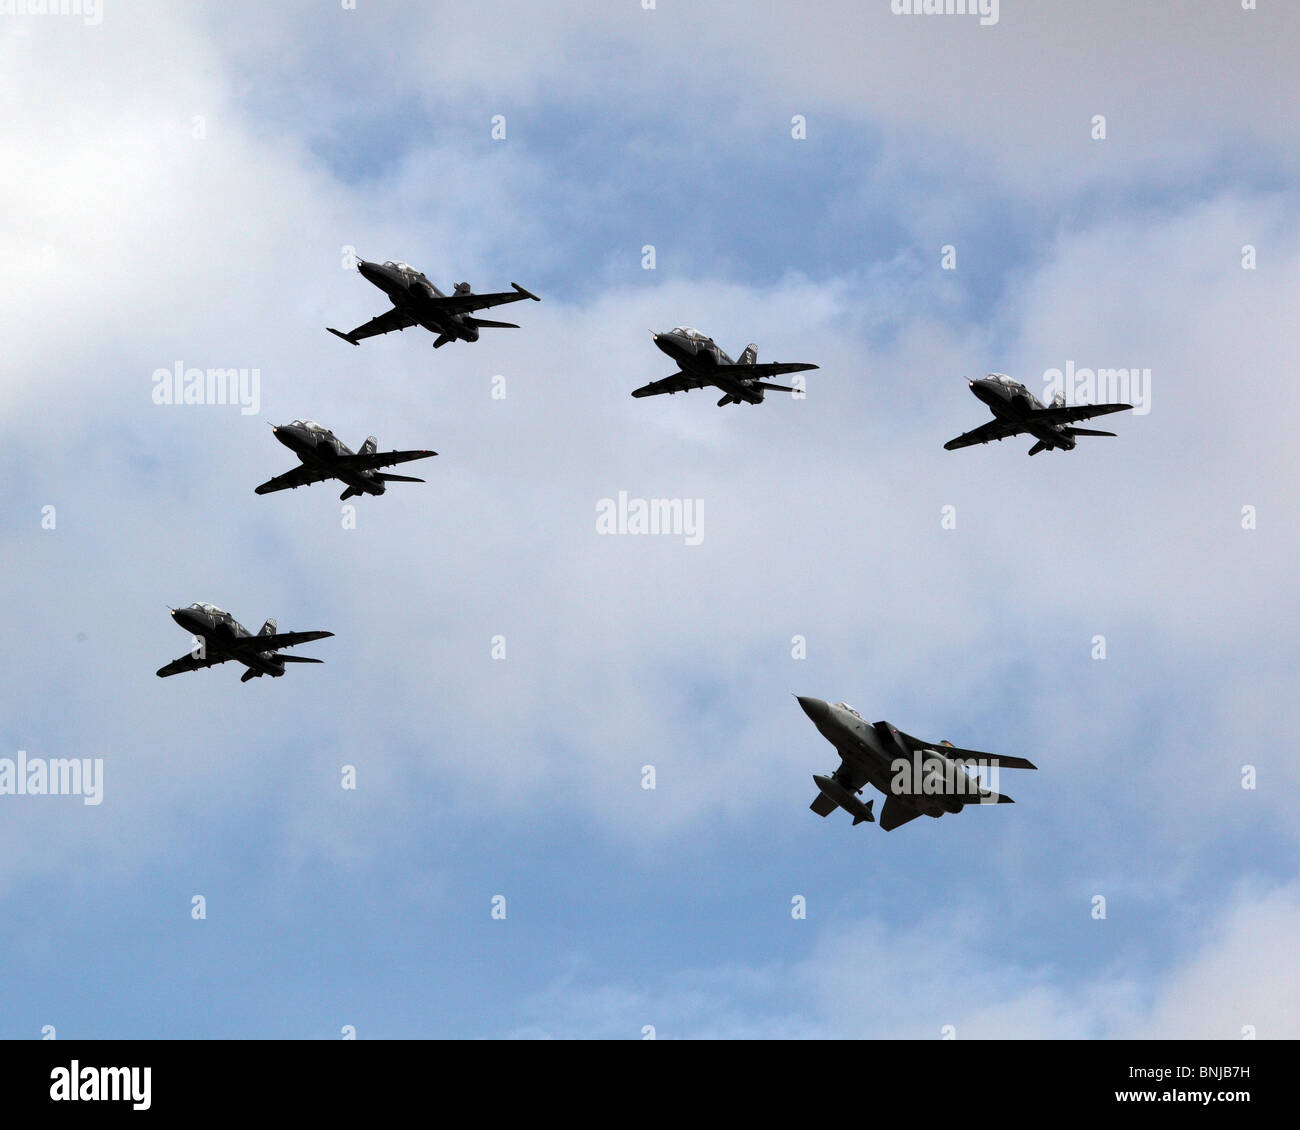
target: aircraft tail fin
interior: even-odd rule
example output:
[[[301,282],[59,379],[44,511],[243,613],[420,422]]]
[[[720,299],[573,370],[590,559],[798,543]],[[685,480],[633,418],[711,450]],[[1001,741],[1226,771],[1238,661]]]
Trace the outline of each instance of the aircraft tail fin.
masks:
[[[737,364],[742,365],[752,365],[756,363],[757,359],[757,348],[754,343],[750,343],[745,348],[738,359]]]
[[[277,628],[277,623],[275,619],[268,618],[263,625],[259,632],[259,636],[267,636],[276,634]]]
[[[1059,408],[1066,407],[1066,399],[1063,391],[1058,390],[1054,396],[1049,406],[1051,408]]]
[[[374,454],[377,450],[377,438],[372,435],[367,437],[361,446],[358,453],[363,455]]]

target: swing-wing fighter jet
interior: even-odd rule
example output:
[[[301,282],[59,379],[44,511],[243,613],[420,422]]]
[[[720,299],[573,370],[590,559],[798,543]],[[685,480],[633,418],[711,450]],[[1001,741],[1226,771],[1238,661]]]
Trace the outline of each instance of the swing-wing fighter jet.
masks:
[[[871,724],[844,702],[832,704],[815,698],[795,696],[801,707],[839,754],[842,762],[831,776],[813,775],[819,794],[809,807],[823,818],[839,807],[854,815],[853,823],[874,822],[873,799],[863,803],[858,796],[868,783],[887,796],[879,820],[882,830],[889,831],[922,815],[934,817],[961,811],[967,805],[1013,803],[1011,798],[995,792],[964,771],[965,764],[1004,768],[1036,769],[1029,760],[956,748],[948,742],[926,743],[883,721]]]

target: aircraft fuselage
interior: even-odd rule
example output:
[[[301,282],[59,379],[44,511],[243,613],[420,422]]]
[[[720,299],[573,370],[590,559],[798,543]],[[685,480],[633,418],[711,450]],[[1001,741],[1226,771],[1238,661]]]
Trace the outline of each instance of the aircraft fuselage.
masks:
[[[681,371],[709,382],[734,399],[752,404],[763,403],[765,390],[753,386],[758,378],[742,378],[730,373],[718,372],[719,366],[732,366],[736,364],[725,352],[710,339],[699,340],[673,332],[654,334],[654,343],[677,364]]]
[[[479,329],[465,320],[464,316],[438,309],[429,299],[447,297],[421,272],[407,272],[385,264],[359,261],[357,270],[366,280],[385,292],[393,305],[426,329],[437,335],[472,342],[479,340]]]
[[[841,759],[857,767],[871,785],[888,797],[897,797],[923,814],[936,818],[947,812],[958,812],[962,806],[961,794],[966,781],[974,781],[953,760],[934,750],[914,750],[903,742],[896,728],[884,721],[871,724],[842,706],[807,697],[798,697],[799,704],[825,739],[834,746]],[[898,787],[902,767],[906,766],[907,788]],[[976,796],[974,783],[964,794],[966,801]],[[841,784],[837,771],[831,778]]]
[[[209,657],[224,656],[264,675],[279,677],[285,674],[285,664],[271,652],[257,650],[254,642],[256,637],[228,613],[213,615],[195,608],[187,607],[171,611],[172,618],[182,628],[202,640],[205,653]]]
[[[321,433],[295,424],[273,427],[273,432],[278,440],[296,454],[304,465],[327,474],[356,491],[372,495],[383,495],[387,486],[373,471],[345,469],[339,465],[340,459],[354,454],[350,448],[330,432]]]
[[[1077,444],[1075,437],[1070,435],[1065,425],[1033,420],[1033,414],[1046,408],[1025,386],[1016,383],[1006,384],[986,378],[970,381],[971,392],[1000,420],[1017,425],[1050,448],[1073,450]]]

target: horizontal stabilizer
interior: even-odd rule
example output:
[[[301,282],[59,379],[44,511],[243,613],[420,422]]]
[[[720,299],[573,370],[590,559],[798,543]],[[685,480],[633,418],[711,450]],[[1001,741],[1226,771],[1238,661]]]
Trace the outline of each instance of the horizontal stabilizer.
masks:
[[[882,830],[888,832],[920,816],[921,812],[897,796],[890,796],[886,798],[880,819],[880,826]]]
[[[463,321],[476,328],[520,328],[518,324],[476,318],[465,316]]]
[[[323,660],[301,656],[281,654],[276,656],[281,662],[290,663],[312,663],[319,664],[324,662]]]
[[[1117,433],[1107,431],[1072,427],[1067,427],[1065,430],[1068,435],[1075,436],[1105,436],[1116,437]]]
[[[421,483],[426,482],[426,480],[416,477],[402,475],[382,472],[375,472],[374,477],[380,481],[391,482],[410,482]]]

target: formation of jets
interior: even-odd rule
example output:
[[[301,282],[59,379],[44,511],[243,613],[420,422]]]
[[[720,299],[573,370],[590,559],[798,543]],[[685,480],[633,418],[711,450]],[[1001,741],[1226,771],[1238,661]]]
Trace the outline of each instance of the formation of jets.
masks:
[[[878,823],[887,832],[922,815],[936,818],[974,805],[1013,803],[967,770],[1036,769],[1027,759],[960,749],[948,742],[926,743],[883,721],[872,724],[846,703],[796,696],[801,708],[841,757],[833,773],[812,775],[818,791],[810,810],[823,817],[840,808],[852,815],[853,823],[876,822],[873,798],[864,802],[860,795],[869,784],[886,797]],[[356,270],[389,298],[391,309],[346,333],[328,326],[329,332],[354,345],[366,338],[419,326],[434,334],[434,349],[454,341],[475,342],[483,328],[519,328],[516,324],[475,317],[476,311],[538,297],[512,281],[510,291],[475,294],[468,283],[458,283],[447,296],[421,272],[401,261],[377,263],[360,260]],[[677,365],[677,372],[634,389],[634,399],[713,387],[722,393],[717,405],[762,404],[768,391],[801,393],[802,387],[773,383],[772,378],[819,368],[808,362],[758,362],[756,345],[748,344],[735,361],[708,336],[686,325],[652,334],[654,345]],[[425,449],[380,451],[370,435],[355,452],[316,421],[300,419],[272,428],[275,438],[298,457],[299,465],[254,488],[261,495],[335,479],[345,487],[339,499],[384,494],[389,482],[425,482],[419,478],[387,472],[384,468],[437,455]],[[1076,427],[1076,422],[1132,408],[1129,404],[1067,405],[1059,392],[1048,406],[1004,373],[968,382],[971,392],[990,409],[994,419],[944,444],[948,451],[1025,434],[1035,438],[1029,455],[1045,450],[1073,450],[1079,436],[1112,436],[1116,433]],[[264,676],[281,677],[288,663],[321,663],[318,659],[282,654],[283,649],[333,635],[327,631],[280,633],[271,619],[254,636],[227,612],[210,603],[198,602],[169,612],[177,624],[194,636],[194,650],[157,670],[162,678],[235,660],[245,667],[241,682]]]

